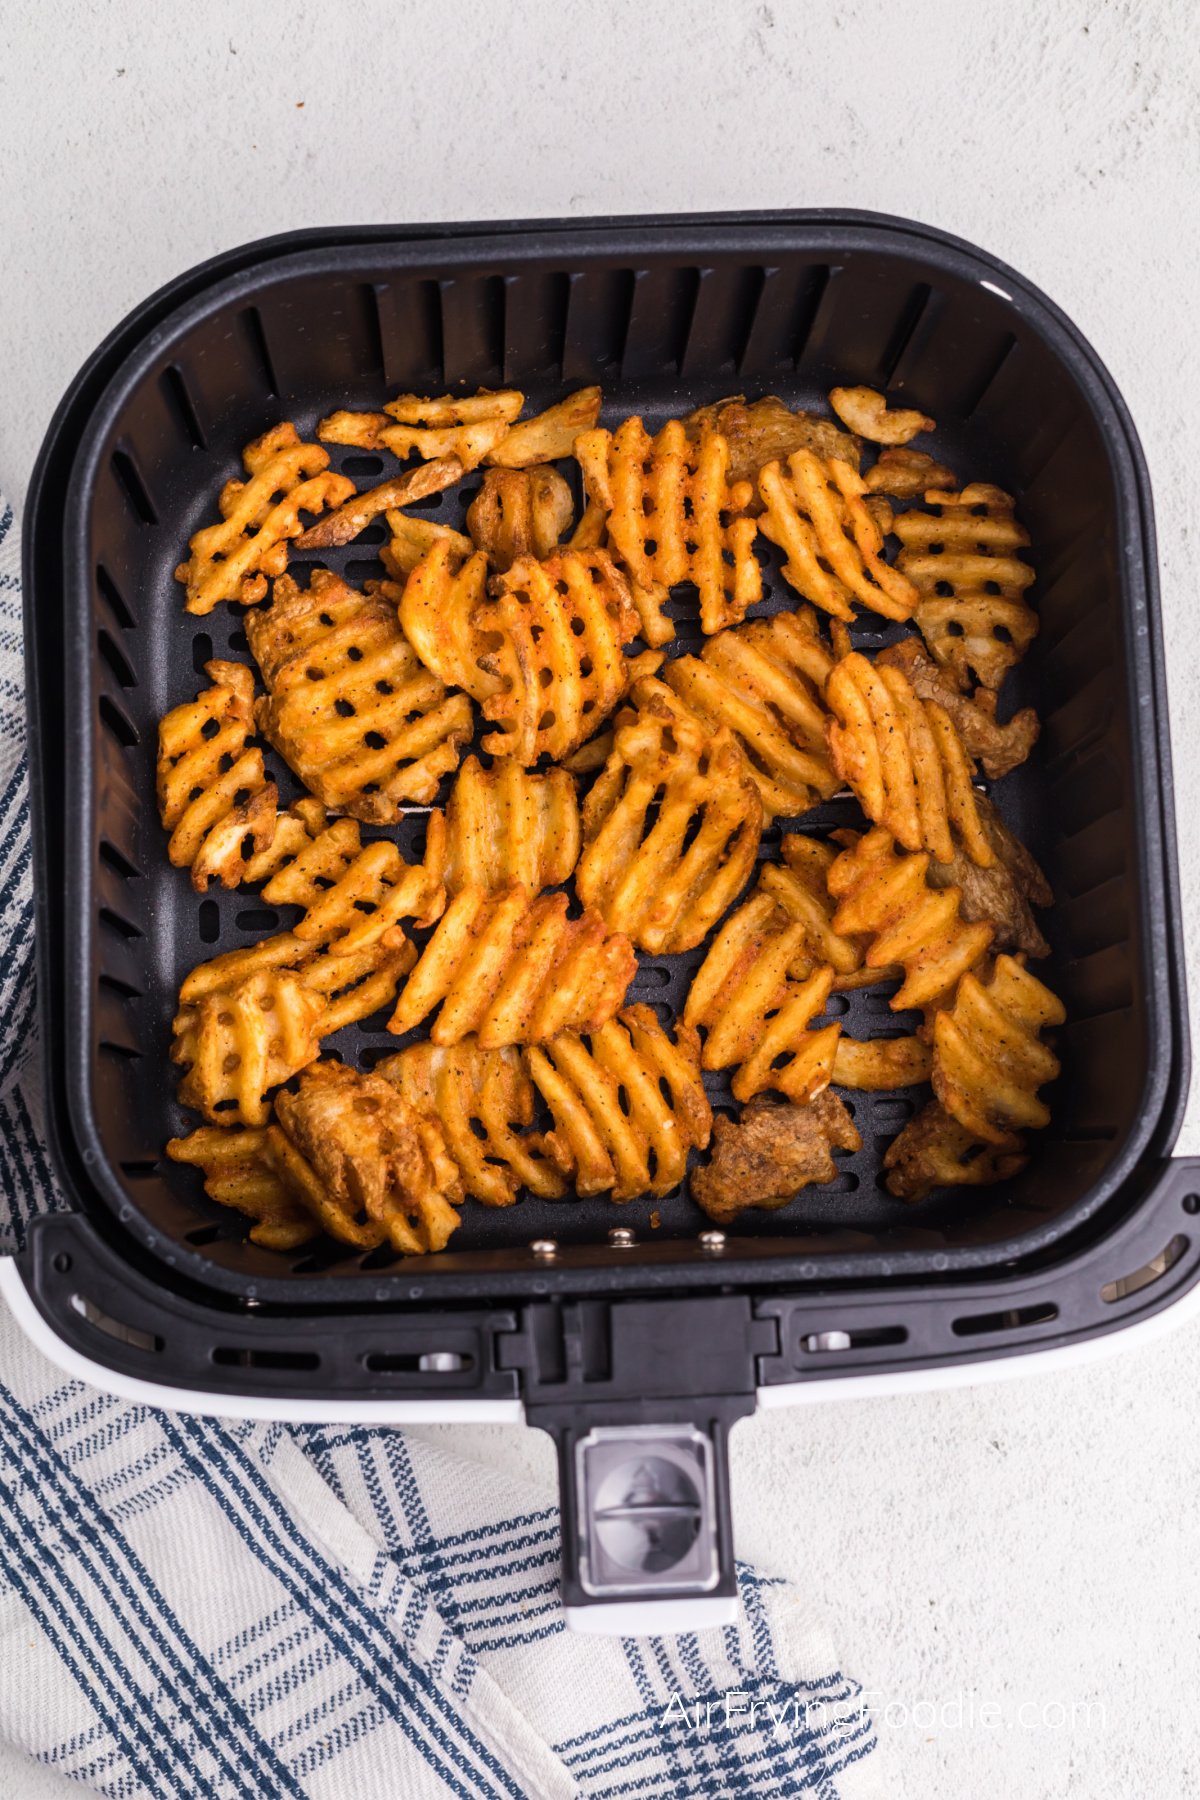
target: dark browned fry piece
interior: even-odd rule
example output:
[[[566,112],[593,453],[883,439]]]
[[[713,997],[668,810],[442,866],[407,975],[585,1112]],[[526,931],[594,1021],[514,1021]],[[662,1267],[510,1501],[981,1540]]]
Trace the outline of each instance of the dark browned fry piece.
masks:
[[[374,518],[384,511],[418,503],[432,494],[443,490],[461,479],[465,468],[457,455],[448,455],[423,464],[352,498],[323,517],[296,540],[297,549],[329,548],[344,545],[358,536]]]
[[[832,1181],[838,1171],[831,1152],[835,1149],[857,1152],[862,1141],[843,1102],[827,1088],[805,1105],[778,1104],[761,1096],[748,1102],[736,1123],[720,1114],[713,1125],[713,1154],[707,1166],[694,1170],[690,1186],[694,1200],[718,1224],[731,1223],[748,1206],[776,1209],[789,1203],[803,1186]]]
[[[995,852],[995,861],[988,867],[979,867],[956,842],[954,859],[947,865],[931,860],[927,880],[932,888],[958,887],[961,892],[959,915],[969,923],[984,921],[994,928],[993,948],[1024,951],[1034,957],[1046,956],[1050,949],[1030,908],[1051,906],[1054,894],[1036,859],[1005,825],[994,805],[983,794],[976,797],[981,825]]]
[[[911,636],[881,651],[875,659],[876,666],[890,666],[904,673],[919,698],[943,706],[957,730],[968,755],[977,759],[988,776],[996,780],[1024,762],[1040,734],[1040,722],[1033,708],[1023,708],[1002,725],[996,721],[996,694],[982,687],[969,696],[961,692],[952,675],[928,654],[920,639]]]

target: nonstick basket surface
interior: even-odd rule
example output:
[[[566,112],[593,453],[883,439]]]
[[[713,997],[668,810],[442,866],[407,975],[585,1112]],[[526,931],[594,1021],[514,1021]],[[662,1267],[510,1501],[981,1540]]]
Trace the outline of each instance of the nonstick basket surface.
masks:
[[[195,294],[133,351],[95,407],[65,501],[63,786],[42,798],[47,835],[61,821],[65,882],[62,935],[43,964],[60,990],[67,1117],[57,1131],[70,1137],[99,1196],[138,1240],[187,1275],[235,1292],[244,1281],[302,1302],[486,1290],[491,1274],[529,1269],[531,1239],[602,1248],[575,1261],[611,1265],[607,1231],[629,1225],[647,1247],[623,1261],[631,1284],[699,1271],[693,1240],[708,1222],[683,1190],[617,1207],[602,1196],[492,1210],[468,1201],[451,1250],[414,1266],[383,1250],[359,1258],[330,1243],[280,1258],[246,1242],[244,1220],[207,1202],[195,1172],[168,1164],[161,1146],[196,1121],[178,1107],[168,1045],[180,978],[196,963],[293,923],[246,890],[198,896],[167,860],[153,793],[157,719],[203,686],[207,659],[249,657],[241,608],[189,617],[172,572],[250,439],[284,418],[306,435],[334,407],[373,408],[396,391],[520,385],[534,411],[587,381],[603,385],[605,424],[639,411],[649,424],[736,391],[821,408],[833,382],[877,385],[938,419],[937,450],[959,475],[1009,488],[1031,536],[1041,631],[1002,705],[1035,704],[1044,730],[1030,762],[990,789],[1004,816],[1047,868],[1058,902],[1041,920],[1054,952],[1042,972],[1068,1008],[1050,1128],[1038,1137],[1029,1168],[1005,1188],[941,1194],[914,1208],[881,1187],[881,1153],[922,1101],[921,1093],[847,1096],[864,1144],[827,1187],[806,1189],[784,1212],[743,1214],[737,1270],[771,1282],[996,1265],[1045,1246],[1099,1210],[1146,1160],[1168,1149],[1183,1061],[1151,519],[1137,444],[1115,389],[1073,327],[1007,270],[938,235],[873,219],[810,217],[549,228],[414,241],[350,235],[264,260]],[[682,957],[643,958],[630,997],[677,1013],[703,948]],[[880,989],[835,997],[832,1014],[860,1038],[912,1029]],[[292,556],[294,573],[321,562],[356,582],[378,575],[382,520],[344,550]],[[363,1067],[396,1050],[383,1011],[325,1046]],[[333,448],[332,461],[365,488],[396,468],[392,458]],[[36,595],[30,610],[43,668],[57,637],[56,596]],[[458,526],[478,476],[413,511]],[[837,799],[802,820],[811,833],[859,821],[853,801]],[[794,604],[771,545],[767,559],[763,614]],[[677,655],[699,648],[694,608],[685,593],[674,602]],[[864,616],[851,636],[871,650],[904,630]],[[392,836],[414,856],[425,825],[417,812]],[[266,753],[285,800],[301,790],[277,756]],[[711,1076],[713,1105],[730,1106],[726,1076]]]

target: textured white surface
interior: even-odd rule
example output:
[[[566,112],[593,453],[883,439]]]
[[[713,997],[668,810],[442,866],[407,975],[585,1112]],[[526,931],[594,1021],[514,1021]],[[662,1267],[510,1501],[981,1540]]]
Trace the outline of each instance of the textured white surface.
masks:
[[[165,8],[43,0],[0,21],[1,486],[19,503],[40,436],[61,390],[102,333],[151,288],[215,251],[268,232],[326,223],[834,204],[891,210],[956,231],[1016,265],[1069,311],[1109,364],[1130,405],[1149,457],[1158,513],[1190,961],[1197,964],[1200,839],[1194,472],[1200,465],[1195,197],[1200,168],[1199,55],[1190,0],[1135,4],[997,0],[718,5],[498,3],[226,4]],[[898,1795],[999,1800],[1177,1800],[1200,1791],[1196,1765],[1197,1604],[1195,1391],[1200,1329],[1093,1370],[966,1392],[857,1403],[759,1419],[740,1427],[733,1448],[740,1551],[810,1582],[831,1615],[848,1670],[894,1700],[1101,1703],[1106,1719],[1068,1729],[939,1725],[883,1733]],[[549,1475],[548,1446],[516,1430],[455,1429],[459,1449]],[[0,1800],[38,1800],[62,1784],[0,1759]],[[1200,1150],[1200,1110],[1193,1104],[1180,1149]]]

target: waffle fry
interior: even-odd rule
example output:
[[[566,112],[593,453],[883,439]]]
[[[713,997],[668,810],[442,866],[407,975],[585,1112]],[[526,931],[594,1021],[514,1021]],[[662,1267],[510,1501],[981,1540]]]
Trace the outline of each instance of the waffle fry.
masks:
[[[242,876],[243,884],[255,884],[268,881],[287,863],[293,860],[309,842],[320,834],[327,822],[326,808],[313,796],[304,795],[293,803],[287,810],[276,814],[273,834],[262,850],[247,859]]]
[[[868,968],[879,970],[899,964],[904,974],[903,984],[889,1003],[893,1011],[944,1004],[963,975],[981,960],[992,941],[992,928],[983,922],[967,925],[960,917],[960,891],[952,887],[933,892],[927,881],[929,854],[900,855],[889,832],[878,826],[837,857],[828,872],[828,891],[839,903],[832,922],[834,931],[849,936],[866,935],[871,940],[864,959]]]
[[[205,1192],[217,1203],[240,1212],[254,1221],[248,1236],[262,1247],[286,1252],[316,1237],[319,1227],[308,1211],[293,1199],[277,1175],[268,1157],[266,1128],[228,1129],[217,1126],[200,1126],[183,1138],[172,1138],[165,1146],[166,1155],[175,1162],[194,1166],[202,1172]]]
[[[697,439],[705,426],[721,434],[728,444],[730,461],[728,478],[731,483],[754,479],[765,463],[784,460],[798,449],[807,448],[823,458],[836,457],[858,470],[861,450],[856,438],[840,430],[832,421],[801,411],[792,411],[777,396],[767,396],[748,404],[740,394],[697,409],[682,420],[689,438]],[[758,504],[756,495],[751,508]]]
[[[631,695],[635,709],[615,730],[613,752],[586,798],[582,812],[584,846],[575,878],[582,904],[596,909],[612,930],[626,933],[638,947],[657,953],[678,953],[698,944],[744,886],[753,867],[762,828],[762,806],[742,752],[728,730],[709,731],[656,677],[637,681]]]
[[[936,1189],[945,1187],[992,1185],[1010,1179],[1024,1167],[1028,1158],[1019,1150],[1006,1150],[983,1144],[948,1114],[937,1100],[932,1100],[906,1125],[884,1154],[887,1191],[896,1197],[914,1202],[923,1200]]]
[[[713,729],[728,727],[742,747],[767,817],[799,815],[836,791],[841,781],[829,765],[825,736],[826,712],[821,693],[835,661],[808,608],[748,623],[712,637],[698,657],[685,655],[668,663],[662,677],[687,706]]]
[[[389,543],[379,550],[380,559],[393,583],[402,584],[437,542],[445,542],[449,553],[449,564],[451,568],[471,557],[473,549],[471,539],[466,535],[438,522],[417,518],[396,510],[388,510],[386,518],[391,537]],[[383,590],[398,603],[402,596],[402,591],[392,595],[389,586]]]
[[[512,425],[507,433],[485,457],[487,464],[514,469],[522,469],[572,455],[576,436],[595,425],[601,406],[601,389],[595,385],[577,391],[533,418]]]
[[[479,888],[465,888],[454,897],[401,993],[388,1029],[398,1035],[421,1023],[440,1002],[441,1011],[429,1034],[436,1045],[450,1045],[474,1033],[483,1049],[544,1041],[564,1030],[595,1030],[619,1009],[636,968],[635,954],[627,937],[608,933],[602,919],[592,911],[569,921],[567,895],[555,892],[532,901],[519,884],[492,895]]]
[[[870,441],[890,446],[904,446],[916,435],[936,430],[936,421],[915,410],[889,410],[884,395],[865,386],[853,387],[834,387],[829,394],[829,402],[832,409],[851,432]]]
[[[621,699],[631,678],[631,666],[622,649],[637,634],[638,622],[626,580],[605,551],[563,551],[545,562],[522,557],[494,583],[494,598],[475,612],[474,626],[495,644],[479,658],[484,670],[500,684],[481,704],[485,719],[499,727],[482,740],[483,750],[496,757],[511,757],[528,767],[544,754],[560,761],[594,732]]]
[[[569,772],[557,767],[535,775],[510,758],[499,759],[486,771],[473,755],[465,761],[455,781],[446,810],[446,887],[454,894],[469,886],[492,892],[515,883],[523,885],[532,896],[569,880],[580,851],[580,825],[575,783]]]
[[[424,861],[418,865],[408,864],[393,843],[385,841],[362,846],[357,822],[343,818],[331,823],[270,880],[262,895],[270,904],[298,905],[307,910],[293,930],[297,939],[349,954],[379,942],[405,919],[412,918],[418,926],[431,925],[445,907],[446,826],[444,816],[436,810],[429,815]]]
[[[1000,954],[987,981],[969,971],[961,978],[951,1006],[939,1012],[934,1022],[933,1087],[945,1111],[978,1140],[1004,1149],[1020,1146],[1019,1131],[1048,1125],[1050,1112],[1038,1096],[1039,1088],[1059,1075],[1060,1061],[1039,1038],[1044,1029],[1062,1024],[1067,1014],[1058,998],[1024,967],[1024,958]]]
[[[859,652],[852,652],[836,663],[826,682],[825,699],[832,715],[826,726],[831,766],[851,787],[869,819],[884,826],[907,850],[929,849],[940,862],[950,862],[954,854],[952,823],[972,859],[984,868],[994,862],[994,851],[982,827],[971,779],[973,771],[949,715],[935,702],[920,702],[902,670],[873,664]]]
[[[877,667],[895,666],[905,674],[920,700],[931,700],[943,707],[952,721],[968,757],[977,758],[988,776],[996,779],[1012,770],[1027,758],[1040,733],[1040,720],[1031,706],[1020,710],[1001,726],[996,719],[997,697],[994,691],[979,687],[970,698],[959,690],[951,673],[932,659],[919,639],[911,636],[887,647],[875,658]]]
[[[705,422],[692,443],[681,420],[672,420],[652,439],[639,417],[631,417],[613,434],[600,428],[580,435],[575,446],[589,496],[608,509],[607,532],[637,587],[652,592],[690,581],[698,588],[701,628],[707,635],[740,622],[762,593],[761,570],[753,551],[757,523],[745,514],[754,494],[749,482],[729,483],[729,450],[724,438]]]
[[[456,483],[466,471],[458,456],[446,456],[423,464],[344,502],[305,531],[297,541],[297,547],[303,550],[341,546],[355,539],[380,513],[418,503]]]
[[[839,854],[833,846],[802,833],[785,834],[780,843],[781,864],[763,863],[756,892],[768,895],[789,921],[805,926],[804,945],[788,968],[793,978],[801,978],[824,964],[834,971],[834,988],[840,990],[861,986],[881,978],[878,972],[864,969],[865,942],[839,934],[833,927],[834,904],[828,889],[828,875]]]
[[[321,997],[310,990],[294,970],[283,968],[252,972],[232,986],[208,992],[193,1005],[183,1005],[174,1020],[171,1059],[186,1069],[178,1091],[181,1102],[217,1124],[265,1126],[271,1112],[266,1095],[319,1055],[319,1024],[325,1009]]]
[[[513,390],[490,392],[481,389],[475,396],[428,399],[409,394],[399,396],[378,413],[338,411],[320,421],[316,434],[321,441],[370,450],[387,449],[403,460],[415,454],[427,462],[455,456],[465,472],[472,470],[506,435],[523,404],[523,394]]]
[[[736,1122],[719,1114],[714,1123],[712,1156],[708,1166],[696,1169],[690,1185],[693,1199],[716,1224],[729,1225],[749,1206],[775,1210],[789,1203],[805,1185],[830,1183],[838,1173],[832,1150],[858,1152],[862,1141],[843,1102],[827,1088],[805,1105],[780,1104],[759,1096],[749,1103]]]
[[[880,494],[899,499],[915,499],[924,497],[930,489],[952,489],[957,485],[954,473],[926,453],[903,448],[891,448],[883,450],[865,477],[866,486],[872,494]]]
[[[413,945],[404,938],[399,941],[369,943],[352,951],[343,949],[341,944],[320,952],[302,966],[300,973],[306,987],[320,998],[323,1004],[317,1027],[322,1039],[374,1015],[394,1000],[400,980],[413,967],[417,954]]]
[[[437,1118],[467,1194],[492,1207],[512,1205],[522,1188],[545,1200],[561,1198],[567,1186],[555,1165],[547,1158],[542,1135],[529,1130],[534,1118],[534,1089],[517,1048],[482,1050],[474,1038],[466,1038],[455,1046],[440,1047],[428,1042],[415,1044],[378,1064],[373,1073],[394,1084],[415,1111]]]
[[[381,597],[362,595],[328,571],[316,570],[309,588],[301,591],[288,576],[277,581],[271,608],[247,617],[246,630],[269,693],[256,709],[260,729],[314,794],[330,809],[378,824],[396,821],[406,802],[430,802],[442,775],[457,765],[461,744],[472,734],[472,711],[466,696],[448,694],[438,679],[421,667],[390,606]]]
[[[850,1038],[843,1033],[839,1038],[834,1061],[833,1081],[835,1085],[853,1090],[886,1091],[912,1086],[930,1079],[932,1056],[929,1046],[916,1036],[881,1038],[863,1041]]]
[[[301,535],[301,513],[316,514],[341,503],[356,491],[352,480],[328,471],[329,455],[318,445],[302,443],[293,425],[283,422],[247,446],[242,455],[248,481],[228,480],[219,496],[220,523],[202,528],[189,539],[190,557],[176,568],[174,577],[186,587],[186,611],[205,616],[224,600],[252,606],[266,596],[268,578],[282,574],[287,565],[287,542]]]
[[[529,468],[488,468],[481,488],[466,511],[467,528],[475,547],[484,551],[493,569],[505,573],[519,557],[530,556],[539,559],[550,556],[571,524],[575,510],[571,492],[565,480],[552,466],[536,465]]]
[[[259,855],[273,842],[277,820],[277,787],[267,779],[260,749],[246,747],[254,728],[253,674],[245,665],[215,660],[204,665],[212,685],[191,701],[171,709],[159,723],[157,790],[162,823],[171,833],[167,856],[175,867],[190,867],[193,886],[203,893],[215,878],[224,888],[234,888],[248,878],[248,858]]]
[[[883,532],[865,503],[866,483],[850,465],[838,459],[824,460],[806,448],[789,457],[786,473],[780,462],[768,463],[759,473],[759,491],[765,510],[761,530],[784,551],[783,576],[800,595],[838,620],[852,621],[855,601],[894,621],[909,618],[919,598],[914,583],[883,560]]]
[[[481,666],[493,643],[474,623],[485,594],[488,561],[480,551],[458,565],[455,546],[445,537],[436,541],[410,572],[399,600],[400,625],[423,665],[449,687],[459,687],[480,703],[499,692],[502,680]]]
[[[925,510],[914,508],[897,516],[893,528],[902,546],[895,565],[918,590],[921,599],[913,614],[932,655],[953,674],[960,688],[968,687],[972,673],[986,688],[997,689],[1008,671],[1021,659],[1038,630],[1038,618],[1023,596],[1036,577],[1032,568],[1015,553],[1029,544],[1028,532],[1016,521],[1013,498],[995,485],[974,483],[957,492],[928,491]]]
[[[281,1092],[276,1103],[277,1122],[267,1137],[271,1160],[286,1189],[333,1238],[361,1249],[385,1242],[407,1256],[442,1250],[460,1222],[455,1206],[462,1198],[462,1183],[436,1120],[414,1110],[393,1085],[375,1075],[358,1073],[338,1063],[321,1062],[302,1074],[295,1093]]]
[[[530,1075],[554,1117],[554,1129],[546,1135],[545,1146],[580,1196],[606,1191],[618,1203],[649,1193],[661,1196],[677,1186],[686,1172],[689,1149],[707,1146],[713,1117],[700,1074],[698,1037],[687,1025],[677,1027],[675,1042],[663,1031],[650,1007],[634,1004],[589,1033],[589,1042],[571,1030],[523,1053]]]

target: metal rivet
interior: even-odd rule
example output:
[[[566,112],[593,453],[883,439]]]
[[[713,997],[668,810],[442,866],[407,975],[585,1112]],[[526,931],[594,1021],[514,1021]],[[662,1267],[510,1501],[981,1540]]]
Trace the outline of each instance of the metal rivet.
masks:
[[[556,1240],[546,1238],[533,1240],[529,1247],[534,1257],[549,1260],[557,1256],[559,1246]]]
[[[623,1227],[609,1229],[608,1236],[610,1245],[615,1248],[628,1249],[636,1246],[636,1236],[633,1230]]]
[[[697,1240],[700,1247],[703,1251],[711,1253],[723,1251],[726,1246],[726,1236],[724,1232],[717,1230],[701,1232]]]

